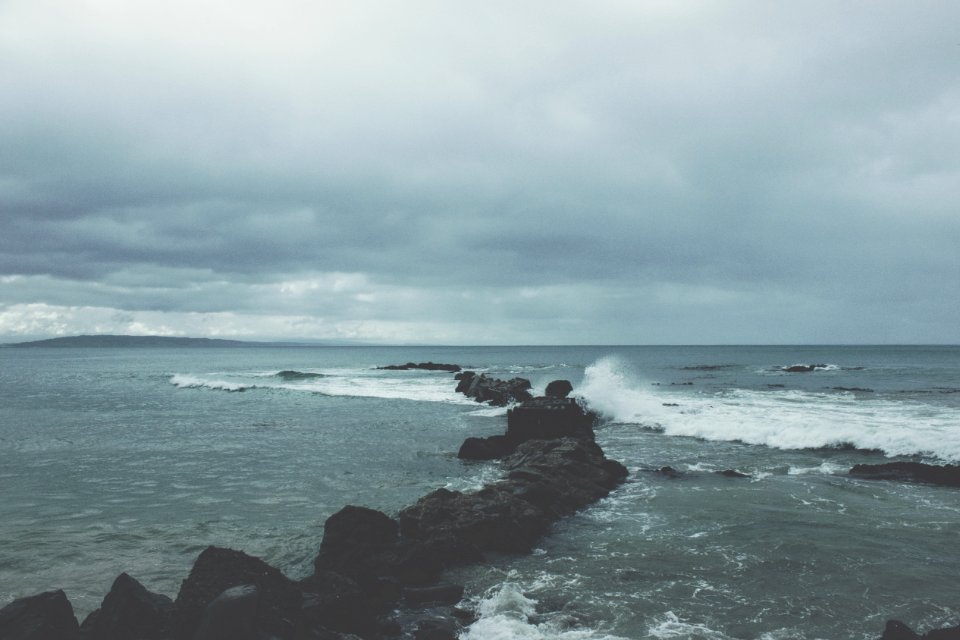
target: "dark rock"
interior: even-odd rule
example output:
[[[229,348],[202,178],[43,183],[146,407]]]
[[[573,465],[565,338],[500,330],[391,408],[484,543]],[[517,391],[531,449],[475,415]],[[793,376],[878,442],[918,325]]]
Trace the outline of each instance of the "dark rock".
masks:
[[[324,374],[309,372],[304,372],[293,370],[284,370],[277,373],[276,375],[285,381],[308,380],[310,379],[323,378]]]
[[[456,640],[458,636],[459,624],[455,618],[437,617],[420,620],[414,634],[414,640]]]
[[[382,370],[413,370],[411,369],[434,371],[444,371],[454,373],[461,371],[461,366],[454,364],[445,364],[429,362],[419,363],[408,362],[402,365],[389,365],[376,368]]]
[[[300,610],[301,596],[300,588],[277,569],[259,559],[239,551],[209,546],[199,556],[186,580],[182,584],[175,603],[175,626],[179,635],[190,639],[199,627],[208,606],[219,596],[232,587],[243,585],[254,585],[258,594],[254,628],[259,633],[285,638],[291,636]]]
[[[504,486],[510,487],[514,495],[545,511],[554,519],[574,512],[608,494],[610,490],[626,478],[627,470],[620,463],[605,458],[599,446],[589,441],[571,438],[564,438],[545,441],[535,440],[521,444],[514,453],[503,461],[503,465],[508,471],[508,479]]]
[[[683,477],[683,473],[669,466],[665,466],[660,468],[657,472],[659,474],[672,479]]]
[[[126,573],[121,573],[114,581],[110,590],[102,602],[101,607],[86,618],[81,626],[81,635],[84,640],[157,640],[166,636],[172,619],[174,605],[169,597],[148,591],[144,586]]]
[[[458,451],[458,458],[470,460],[488,460],[500,458],[510,453],[514,449],[514,445],[509,441],[505,435],[496,435],[485,438],[470,437],[465,440]]]
[[[942,466],[913,462],[894,462],[881,464],[859,464],[850,469],[849,474],[858,478],[874,480],[890,480],[906,482],[919,482],[947,486],[960,487],[960,466],[954,465],[946,465]]]
[[[325,571],[314,575],[300,583],[304,592],[297,636],[309,635],[308,631],[319,629],[327,629],[339,632],[369,635],[376,629],[379,610],[377,603],[372,603],[356,582],[334,572]]]
[[[914,632],[902,622],[895,620],[888,620],[885,627],[881,640],[921,640],[920,636]]]
[[[258,640],[258,634],[256,630],[257,618],[260,596],[258,588],[253,584],[235,586],[227,589],[214,599],[205,609],[199,628],[194,636],[194,640]]]
[[[477,375],[474,371],[464,371],[454,377],[459,381],[455,391],[473,398],[478,402],[487,402],[494,406],[505,406],[511,402],[522,402],[533,398],[529,391],[531,385],[528,379],[516,378],[506,381],[488,377],[484,374]]]
[[[530,400],[509,410],[507,416],[508,425],[506,435],[508,439],[517,444],[534,439],[543,440],[567,437],[581,438],[593,441],[594,437],[592,426],[596,420],[596,415],[584,409],[574,398],[550,398],[542,397]]]
[[[569,380],[556,380],[549,383],[546,387],[544,395],[547,397],[560,398],[565,398],[572,392],[573,387]]]
[[[77,640],[79,636],[79,626],[71,604],[62,590],[56,590],[22,598],[15,600],[0,610],[0,637],[4,640]]]
[[[850,392],[872,393],[875,391],[869,388],[849,387],[836,386],[831,388],[831,390]]]
[[[937,629],[929,631],[923,635],[918,634],[901,621],[895,620],[888,620],[885,627],[883,634],[880,640],[960,640],[960,626]]]
[[[794,365],[782,367],[781,370],[785,372],[811,372],[817,369],[824,369],[828,366],[825,364],[797,364],[799,365]]]
[[[403,590],[403,595],[405,603],[409,606],[414,607],[420,607],[426,604],[453,605],[459,602],[463,597],[465,588],[461,585],[449,584],[441,584],[429,587],[408,587]]]
[[[751,478],[750,474],[745,474],[732,469],[728,469],[726,470],[714,472],[717,474],[729,478]]]
[[[314,562],[316,572],[335,571],[358,582],[367,589],[380,577],[393,575],[389,566],[393,561],[384,557],[386,552],[393,558],[399,541],[398,536],[399,527],[397,522],[382,512],[363,507],[348,505],[328,518],[324,526],[324,534],[319,553]]]
[[[405,538],[428,541],[437,536],[461,541],[467,549],[471,547],[481,552],[489,551],[513,553],[527,553],[548,528],[550,520],[545,513],[528,502],[515,496],[510,487],[501,485],[490,485],[476,492],[466,494],[445,489],[439,489],[423,497],[415,504],[402,510],[399,515],[401,532]]]

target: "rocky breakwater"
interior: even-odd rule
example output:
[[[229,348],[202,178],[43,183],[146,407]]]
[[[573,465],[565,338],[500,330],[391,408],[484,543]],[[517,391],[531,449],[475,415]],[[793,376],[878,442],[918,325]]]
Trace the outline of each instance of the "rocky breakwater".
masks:
[[[458,383],[456,391],[474,399],[478,402],[485,402],[494,406],[505,406],[513,402],[524,402],[534,398],[530,392],[531,384],[529,380],[522,378],[515,378],[506,381],[488,377],[484,374],[478,374],[473,371],[463,371],[454,376]]]
[[[67,596],[60,590],[20,599],[0,609],[0,639],[13,640],[346,640],[403,637],[421,640],[453,640],[463,624],[469,624],[471,613],[453,607],[463,596],[463,586],[442,583],[444,569],[480,562],[490,553],[528,553],[554,522],[606,495],[627,477],[624,466],[606,458],[593,438],[593,414],[567,396],[569,383],[550,386],[551,396],[528,400],[510,411],[504,441],[510,444],[498,455],[505,477],[475,492],[460,492],[438,489],[399,512],[396,518],[370,508],[348,505],[327,519],[312,576],[296,582],[264,561],[236,550],[214,547],[202,551],[174,599],[150,592],[126,572],[118,577],[100,606],[79,625]]]

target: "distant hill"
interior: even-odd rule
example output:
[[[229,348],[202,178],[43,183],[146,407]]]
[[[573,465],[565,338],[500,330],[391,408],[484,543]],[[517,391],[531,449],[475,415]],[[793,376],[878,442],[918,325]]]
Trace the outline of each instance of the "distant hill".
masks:
[[[4,347],[62,347],[66,348],[95,347],[99,348],[110,347],[223,347],[228,348],[266,346],[273,346],[279,343],[248,342],[244,341],[219,339],[153,336],[109,335],[80,335],[17,343],[12,343],[0,345]]]

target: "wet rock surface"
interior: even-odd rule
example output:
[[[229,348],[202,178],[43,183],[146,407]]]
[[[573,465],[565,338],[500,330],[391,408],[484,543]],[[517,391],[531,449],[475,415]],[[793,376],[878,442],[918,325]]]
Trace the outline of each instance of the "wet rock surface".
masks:
[[[849,474],[857,478],[873,480],[888,480],[906,482],[915,482],[955,487],[960,487],[960,465],[945,465],[941,466],[915,462],[892,462],[880,464],[858,464],[850,469]]]
[[[523,402],[533,398],[530,392],[531,384],[529,380],[522,378],[515,378],[505,381],[471,371],[464,371],[454,376],[458,383],[456,391],[474,399],[478,402],[484,402],[494,406],[505,406],[513,402]]]

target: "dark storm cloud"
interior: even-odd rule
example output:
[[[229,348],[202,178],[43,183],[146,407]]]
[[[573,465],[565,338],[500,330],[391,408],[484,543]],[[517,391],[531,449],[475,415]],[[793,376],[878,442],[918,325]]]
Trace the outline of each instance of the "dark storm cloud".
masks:
[[[48,0],[0,4],[0,223],[0,334],[71,330],[85,314],[105,326],[277,336],[298,332],[390,340],[581,342],[954,341],[960,267],[960,118],[958,8],[951,3],[842,3],[686,2],[450,5],[433,3],[281,3],[269,10],[243,1],[225,9],[175,2],[163,9],[104,0],[70,3]]]

